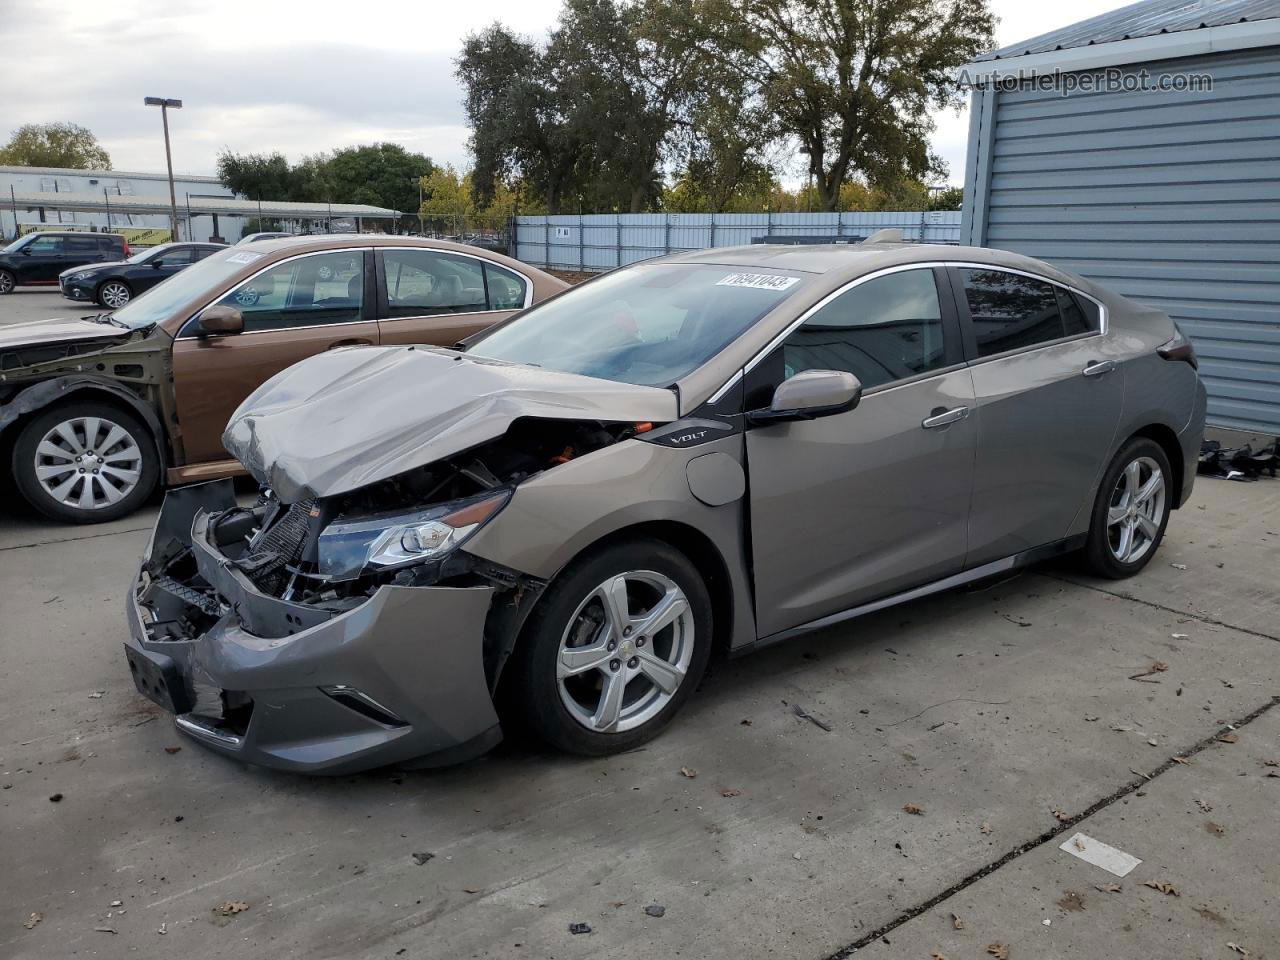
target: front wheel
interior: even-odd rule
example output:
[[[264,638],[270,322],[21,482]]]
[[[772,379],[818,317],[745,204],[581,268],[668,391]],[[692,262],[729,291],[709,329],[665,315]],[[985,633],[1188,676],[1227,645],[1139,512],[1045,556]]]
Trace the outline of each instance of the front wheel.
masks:
[[[108,404],[88,402],[68,404],[46,410],[26,422],[13,447],[12,466],[18,489],[34,508],[53,519],[76,523],[96,523],[116,519],[136,510],[145,502],[159,480],[160,465],[157,449],[148,429],[134,416]]]
[[[129,303],[132,298],[132,292],[129,286],[121,280],[110,280],[100,286],[96,298],[99,304],[110,309],[118,309]]]
[[[6,295],[12,293],[16,285],[16,279],[13,273],[7,270],[0,270],[0,295]]]
[[[599,756],[631,749],[659,734],[695,689],[706,667],[712,640],[712,609],[706,586],[689,559],[666,543],[644,538],[612,545],[573,563],[549,588],[532,615],[510,668],[513,700],[520,721],[548,744],[570,753]]]
[[[1137,437],[1127,442],[1117,454],[1104,475],[1094,507],[1084,557],[1089,570],[1098,576],[1119,579],[1134,575],[1149,562],[1162,541],[1171,509],[1172,471],[1166,454],[1161,446],[1149,438]]]

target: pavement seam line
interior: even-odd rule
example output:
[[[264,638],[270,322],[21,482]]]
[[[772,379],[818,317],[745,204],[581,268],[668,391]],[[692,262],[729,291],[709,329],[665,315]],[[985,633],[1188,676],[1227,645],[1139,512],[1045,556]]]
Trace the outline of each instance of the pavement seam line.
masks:
[[[85,540],[115,536],[146,531],[151,527],[139,527],[93,534],[87,534],[83,536],[46,540],[23,544],[18,544],[0,547],[0,552],[6,552],[43,546],[77,542]]]
[[[965,889],[1011,862],[1070,831],[1088,818],[1150,784],[1155,778],[1180,764],[1171,757],[1146,774],[1142,774],[1111,794],[1096,801],[1083,811],[1056,825],[1037,837],[1018,846],[969,874],[955,884],[918,905],[902,912],[892,920],[829,955],[827,960],[846,960],[863,948],[881,939],[900,926],[938,906]],[[1222,736],[1246,726],[1280,704],[1280,696],[1274,696],[1241,718],[1221,727],[1189,748],[1175,754],[1188,759],[1211,746]]]
[[[1195,613],[1170,607],[1141,598],[1115,592],[1097,586],[1049,573],[1042,573],[1048,578],[1064,583],[1089,589],[1114,598],[1133,602],[1210,625],[1222,627],[1260,638],[1280,642],[1280,637]]]

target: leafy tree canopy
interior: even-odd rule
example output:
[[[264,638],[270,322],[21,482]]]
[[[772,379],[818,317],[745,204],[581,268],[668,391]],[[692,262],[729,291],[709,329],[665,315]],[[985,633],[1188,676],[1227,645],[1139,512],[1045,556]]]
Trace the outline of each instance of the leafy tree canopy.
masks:
[[[8,143],[0,149],[0,165],[111,170],[110,155],[98,142],[93,133],[86,128],[70,122],[55,122],[46,124],[26,124],[14,131]]]
[[[418,203],[418,181],[432,172],[435,166],[425,155],[412,153],[397,144],[381,143],[340,149],[330,154],[317,154],[292,165],[282,153],[240,155],[225,151],[218,156],[217,173],[224,186],[252,199],[315,202],[360,203],[392,208],[405,212],[416,210]]]

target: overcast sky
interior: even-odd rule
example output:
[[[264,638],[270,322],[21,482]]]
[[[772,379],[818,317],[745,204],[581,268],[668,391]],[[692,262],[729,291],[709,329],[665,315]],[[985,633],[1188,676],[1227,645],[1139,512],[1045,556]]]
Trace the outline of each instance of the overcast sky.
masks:
[[[292,159],[341,146],[389,140],[442,162],[467,167],[466,130],[452,63],[464,37],[498,19],[520,32],[541,38],[555,20],[561,0],[366,0],[362,3],[284,0],[109,0],[4,0],[0,24],[0,86],[6,93],[0,138],[22,123],[67,120],[89,127],[111,154],[115,169],[149,171],[165,168],[158,110],[142,105],[146,95],[184,99],[184,109],[170,115],[175,171],[211,174],[218,151],[261,152],[280,150]],[[1121,0],[1080,0],[1059,6],[1015,0],[991,0],[998,17],[997,42],[1003,46],[1121,6]],[[967,118],[949,112],[939,116],[934,148],[950,163],[952,183],[962,181]]]

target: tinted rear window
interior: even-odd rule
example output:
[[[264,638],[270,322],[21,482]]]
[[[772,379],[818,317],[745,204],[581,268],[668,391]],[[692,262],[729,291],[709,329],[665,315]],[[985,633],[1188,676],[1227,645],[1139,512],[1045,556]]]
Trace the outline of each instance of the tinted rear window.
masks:
[[[1090,322],[1080,305],[1069,292],[1050,283],[1026,276],[993,269],[960,269],[965,293],[980,358],[1046,343],[1085,332],[1090,328]]]

